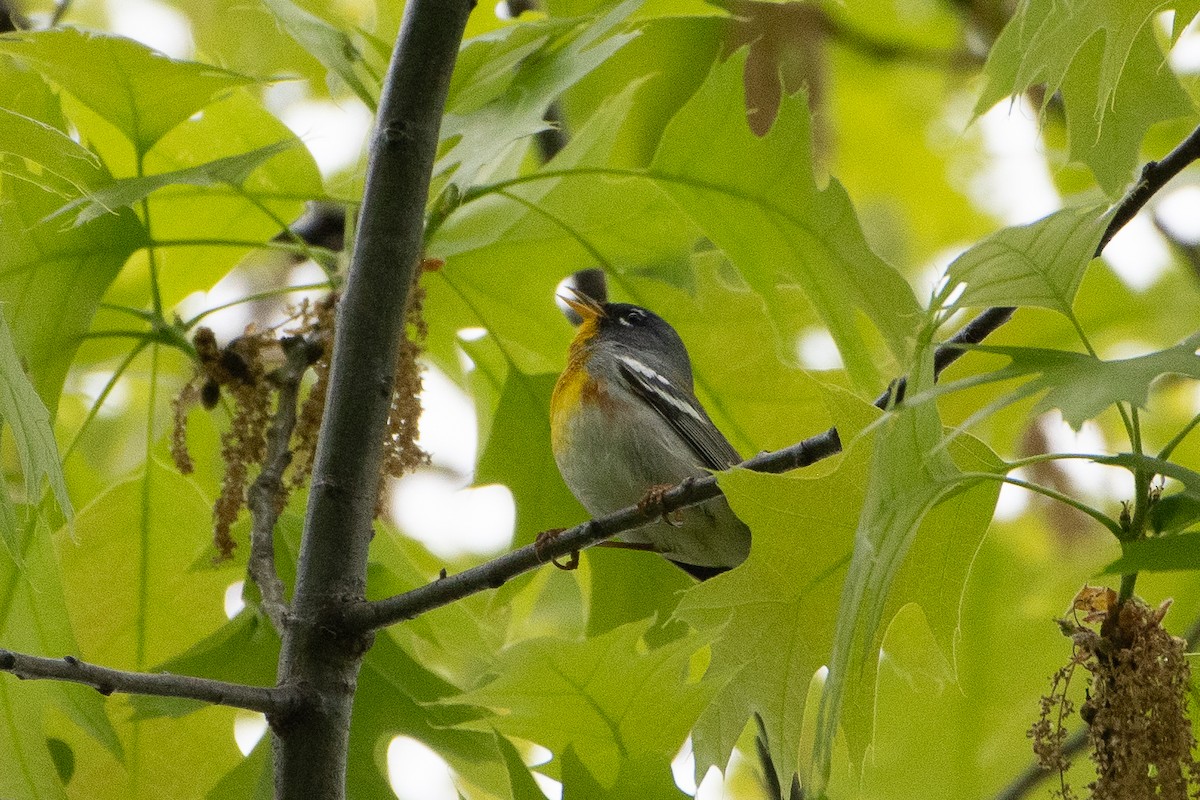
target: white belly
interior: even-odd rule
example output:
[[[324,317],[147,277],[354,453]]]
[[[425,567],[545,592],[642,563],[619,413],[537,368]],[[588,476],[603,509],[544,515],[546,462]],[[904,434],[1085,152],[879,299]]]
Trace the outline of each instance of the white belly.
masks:
[[[556,448],[556,461],[567,485],[590,514],[598,517],[640,502],[652,487],[677,484],[690,477],[701,477],[708,474],[677,434],[665,425],[654,410],[640,404],[628,404],[611,417],[597,405],[589,405],[572,416],[562,431],[563,446]],[[621,535],[619,541],[652,545],[670,559],[701,566],[732,567],[742,562],[749,553],[750,531],[732,512],[722,496],[700,506],[684,509],[679,527],[658,521]],[[663,452],[675,454],[675,458],[663,459]],[[627,424],[613,424],[619,418]]]

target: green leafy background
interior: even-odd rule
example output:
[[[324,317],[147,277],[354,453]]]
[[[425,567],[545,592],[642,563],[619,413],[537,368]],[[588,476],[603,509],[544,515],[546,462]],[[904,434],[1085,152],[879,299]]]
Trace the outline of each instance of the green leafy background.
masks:
[[[450,91],[427,225],[427,254],[445,263],[425,275],[426,359],[473,400],[480,438],[473,483],[508,487],[516,507],[514,545],[586,518],[556,472],[549,444],[548,401],[573,331],[552,300],[561,280],[583,267],[604,270],[612,296],[656,309],[688,343],[701,402],[743,455],[782,447],[837,425],[845,452],[808,469],[774,477],[734,469],[719,480],[733,508],[753,531],[753,551],[744,565],[702,585],[648,554],[588,551],[576,573],[546,569],[382,632],[365,660],[356,698],[348,778],[352,798],[391,798],[386,749],[396,735],[420,740],[447,762],[461,798],[629,798],[683,798],[670,766],[689,737],[697,781],[717,766],[727,798],[765,798],[754,738],[762,734],[777,770],[832,798],[954,798],[994,796],[1031,760],[1026,734],[1049,676],[1070,654],[1054,623],[1081,585],[1140,569],[1139,594],[1174,601],[1167,625],[1182,633],[1200,610],[1200,439],[1178,435],[1196,414],[1197,249],[1185,239],[1167,239],[1171,263],[1149,286],[1134,291],[1092,253],[1141,162],[1164,155],[1197,121],[1194,76],[1164,61],[1200,5],[1164,2],[962,4],[883,0],[851,4],[681,0],[546,0],[541,10],[502,20],[486,2],[473,11]],[[19,2],[32,30],[0,36],[0,414],[8,491],[0,493],[0,648],[269,685],[280,647],[250,585],[231,619],[224,599],[245,576],[246,520],[234,561],[212,564],[211,521],[227,409],[191,412],[188,439],[198,470],[184,478],[169,464],[170,400],[195,371],[189,334],[221,301],[194,295],[224,286],[260,324],[273,324],[294,263],[311,258],[336,280],[338,254],[273,238],[314,199],[356,204],[364,161],[323,176],[305,141],[280,121],[282,88],[301,87],[310,99],[374,109],[402,4],[362,1],[165,3],[189,24],[193,56],[174,60],[108,30],[113,0],[72,4],[62,26],[44,31],[51,3]],[[0,798],[270,797],[270,735],[244,755],[233,738],[236,711],[145,698],[103,697],[86,688],[0,679]],[[1006,228],[972,186],[993,165],[977,117],[1006,102],[1036,110],[1041,155],[1064,210]],[[1096,517],[1115,519],[1130,490],[1079,484],[1059,460],[1010,463],[1052,449],[1045,420],[1059,418],[1101,443],[1076,455],[1121,473],[1147,467],[1168,476],[1149,539],[1120,546]],[[386,519],[373,539],[368,595],[383,598],[485,558],[436,556]],[[931,352],[971,313],[992,305],[1019,307],[1014,320],[932,383]],[[1039,496],[992,518],[1006,474],[1063,492],[1097,511],[1093,518]],[[281,577],[291,585],[306,498],[296,494],[278,529]],[[870,403],[899,374],[909,375],[907,406],[883,414]],[[557,124],[567,146],[546,161],[536,139]],[[836,360],[813,361],[802,341],[836,346]],[[1138,417],[1141,456],[1113,404]]]

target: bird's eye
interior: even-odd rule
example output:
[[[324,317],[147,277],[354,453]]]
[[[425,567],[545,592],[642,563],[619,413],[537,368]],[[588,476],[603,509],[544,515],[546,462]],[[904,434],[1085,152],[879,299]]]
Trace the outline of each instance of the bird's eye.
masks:
[[[626,320],[631,323],[640,323],[646,319],[646,314],[642,309],[634,308],[626,312],[625,317]]]

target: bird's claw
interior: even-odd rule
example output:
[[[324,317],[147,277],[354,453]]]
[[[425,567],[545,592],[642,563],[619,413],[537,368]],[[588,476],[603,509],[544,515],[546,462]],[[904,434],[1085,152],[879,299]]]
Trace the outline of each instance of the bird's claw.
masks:
[[[652,511],[659,511],[663,522],[672,527],[680,527],[683,523],[683,513],[681,508],[673,511],[668,511],[663,508],[664,502],[664,494],[675,487],[670,484],[661,484],[650,487],[645,496],[638,502],[637,507],[640,513],[648,513]]]
[[[538,533],[534,541],[535,553],[539,561],[543,562],[547,560],[543,551],[554,542],[565,529],[561,528],[555,528]],[[575,570],[579,564],[580,558],[578,550],[572,550],[566,562],[560,562],[557,557],[552,557],[548,560],[560,570],[569,571]]]

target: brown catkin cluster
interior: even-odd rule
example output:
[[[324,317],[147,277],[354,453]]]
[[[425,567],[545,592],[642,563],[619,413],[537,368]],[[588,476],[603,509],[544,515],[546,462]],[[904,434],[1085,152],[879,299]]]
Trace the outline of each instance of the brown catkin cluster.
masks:
[[[1063,631],[1073,640],[1074,652],[1071,662],[1056,675],[1050,696],[1043,698],[1043,716],[1030,732],[1035,742],[1035,752],[1043,766],[1063,772],[1067,766],[1062,754],[1062,728],[1047,723],[1056,703],[1060,704],[1058,718],[1064,718],[1065,684],[1074,668],[1081,665],[1089,674],[1089,694],[1079,713],[1088,726],[1088,739],[1097,779],[1088,786],[1092,800],[1126,800],[1130,798],[1157,798],[1177,800],[1200,797],[1200,767],[1193,755],[1196,744],[1187,708],[1190,677],[1185,641],[1168,633],[1161,624],[1170,602],[1154,610],[1137,597],[1118,604],[1113,594],[1110,608],[1093,612],[1085,622],[1100,621],[1099,631],[1073,620],[1062,620]],[[1073,797],[1064,781],[1059,794],[1065,798]]]
[[[283,352],[274,330],[261,330],[251,325],[244,334],[221,349],[211,329],[200,327],[193,338],[200,366],[196,377],[187,384],[173,403],[175,423],[171,451],[177,467],[186,475],[194,469],[186,444],[187,411],[199,400],[208,410],[216,406],[223,392],[234,401],[234,410],[229,430],[222,436],[222,452],[225,468],[221,491],[214,508],[214,542],[219,558],[229,558],[236,545],[229,532],[245,502],[251,467],[262,465],[266,451],[274,376],[266,362]],[[292,457],[284,490],[276,499],[277,510],[283,508],[288,492],[305,484],[311,475],[319,431],[325,407],[334,343],[338,295],[333,293],[314,303],[306,300],[291,310],[287,335],[304,337],[311,358],[309,365],[315,377],[299,410],[291,438]],[[421,370],[418,360],[427,331],[423,315],[424,291],[415,279],[405,320],[410,334],[399,343],[394,383],[385,435],[382,470],[385,476],[399,476],[429,462],[429,457],[416,443],[420,413]],[[382,480],[375,513],[383,513],[388,484]]]
[[[201,362],[210,382],[225,390],[232,398],[235,406],[230,428],[222,437],[222,458],[226,466],[221,491],[214,505],[214,543],[220,559],[230,558],[236,544],[230,534],[230,530],[244,504],[250,466],[262,464],[266,450],[266,431],[270,421],[271,386],[267,383],[262,350],[276,342],[272,332],[257,330],[251,325],[242,336],[234,340],[222,350],[219,360]],[[197,338],[207,329],[197,331]]]
[[[311,364],[315,379],[298,413],[296,426],[293,435],[293,455],[288,483],[289,489],[296,489],[304,485],[310,476],[315,456],[317,438],[324,411],[334,342],[338,294],[332,293],[313,304],[306,299],[294,311],[295,326],[287,331],[293,335],[300,335],[321,346],[321,356]]]
[[[420,271],[410,290],[406,321],[409,334],[403,337],[398,347],[394,382],[386,430],[382,467],[382,476],[400,477],[418,467],[429,463],[429,455],[417,445],[421,407],[420,394],[422,387],[421,369],[418,359],[423,349],[421,345],[427,335],[427,327],[423,316],[424,290],[418,282]],[[386,503],[388,485],[386,480],[381,480],[376,509],[376,517],[383,513]]]

